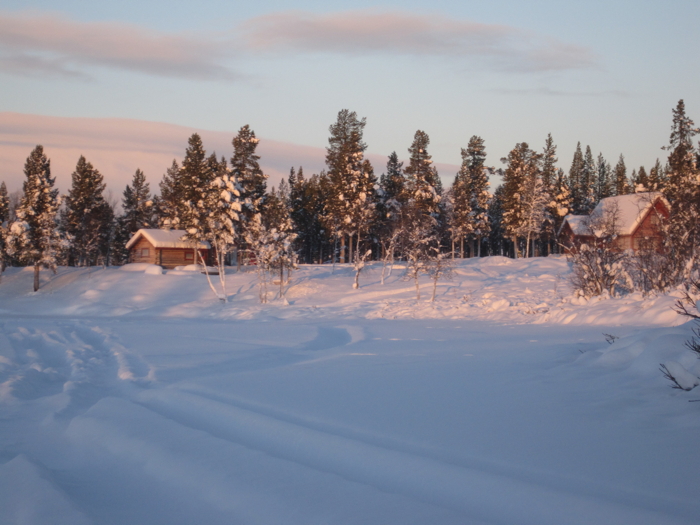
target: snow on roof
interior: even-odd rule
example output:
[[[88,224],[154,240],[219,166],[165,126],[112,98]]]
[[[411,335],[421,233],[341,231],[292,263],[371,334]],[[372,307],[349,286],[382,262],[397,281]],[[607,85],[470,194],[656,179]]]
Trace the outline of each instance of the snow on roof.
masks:
[[[595,223],[597,218],[602,218],[615,215],[615,227],[619,235],[630,235],[634,232],[646,215],[647,212],[660,198],[668,210],[669,204],[661,192],[641,192],[637,193],[610,197],[601,200],[591,214],[591,220]]]
[[[184,240],[187,231],[181,230],[144,229],[139,229],[126,244],[126,248],[129,249],[135,244],[140,237],[144,237],[156,248],[193,248],[193,242]],[[199,242],[198,249],[209,249],[210,245],[206,242]]]
[[[581,236],[592,235],[591,230],[589,224],[589,215],[567,215],[564,220],[562,224],[568,223],[572,230],[574,235]]]

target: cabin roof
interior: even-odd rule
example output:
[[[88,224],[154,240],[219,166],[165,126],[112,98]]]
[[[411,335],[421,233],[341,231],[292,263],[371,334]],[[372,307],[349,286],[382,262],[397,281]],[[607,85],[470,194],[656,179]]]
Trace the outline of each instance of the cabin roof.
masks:
[[[182,230],[145,229],[144,229],[139,229],[126,244],[126,248],[129,249],[142,237],[149,241],[155,248],[173,248],[192,249],[194,246],[194,242],[185,240],[186,231]],[[198,249],[210,249],[209,242],[198,242]]]
[[[592,235],[591,231],[589,227],[589,215],[567,215],[564,219],[562,226],[563,228],[563,224],[568,223],[574,235],[581,236]]]
[[[594,224],[597,217],[603,217],[609,214],[617,214],[615,225],[619,235],[632,235],[637,228],[646,216],[651,207],[655,205],[660,198],[668,210],[669,203],[660,192],[639,192],[641,193],[628,194],[605,198],[601,200],[591,214],[591,219]]]

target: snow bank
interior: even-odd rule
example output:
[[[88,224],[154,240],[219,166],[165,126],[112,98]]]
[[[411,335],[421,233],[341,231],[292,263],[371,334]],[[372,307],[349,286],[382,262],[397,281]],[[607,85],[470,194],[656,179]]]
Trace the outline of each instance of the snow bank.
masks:
[[[335,272],[330,265],[302,265],[286,288],[286,302],[278,300],[278,286],[269,286],[269,304],[260,305],[256,272],[227,269],[228,304],[222,305],[211,292],[198,265],[189,265],[165,272],[167,279],[151,278],[164,273],[159,266],[140,263],[126,265],[117,269],[60,268],[56,277],[42,271],[43,285],[38,294],[30,296],[31,272],[9,268],[0,289],[0,297],[6,305],[12,301],[14,313],[40,311],[54,315],[95,315],[99,316],[150,315],[173,317],[201,317],[227,319],[301,319],[337,317],[377,319],[476,319],[500,323],[538,324],[671,326],[686,322],[672,308],[679,295],[675,293],[645,297],[638,293],[616,298],[594,298],[589,300],[573,296],[569,279],[570,271],[565,257],[551,257],[512,260],[504,257],[490,257],[455,261],[453,280],[438,281],[436,302],[430,302],[432,283],[425,277],[420,278],[421,300],[417,302],[414,284],[402,279],[403,267],[397,263],[384,285],[380,284],[381,263],[371,263],[363,270],[359,290],[352,289],[353,271],[351,265],[337,265]],[[0,305],[0,312],[11,312]]]

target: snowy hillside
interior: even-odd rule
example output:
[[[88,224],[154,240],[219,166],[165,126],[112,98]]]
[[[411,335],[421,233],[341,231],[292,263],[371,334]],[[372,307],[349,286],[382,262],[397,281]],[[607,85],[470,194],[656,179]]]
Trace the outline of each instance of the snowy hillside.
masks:
[[[673,312],[674,295],[645,298],[640,295],[586,302],[571,296],[566,259],[556,257],[515,260],[494,257],[459,261],[452,280],[438,282],[436,302],[430,302],[432,282],[421,281],[421,301],[416,301],[414,283],[402,280],[400,266],[380,285],[382,267],[376,262],[363,270],[358,291],[352,289],[352,267],[304,266],[293,274],[285,301],[273,299],[278,287],[270,286],[270,304],[259,304],[255,272],[228,275],[229,304],[217,301],[200,272],[133,265],[121,268],[60,268],[56,276],[43,271],[41,291],[31,294],[32,270],[9,268],[0,284],[0,523],[21,524],[402,524],[671,524],[696,523],[700,510],[697,500],[700,391],[673,390],[658,370],[661,362],[694,378],[700,375],[700,360],[683,346],[693,325]]]

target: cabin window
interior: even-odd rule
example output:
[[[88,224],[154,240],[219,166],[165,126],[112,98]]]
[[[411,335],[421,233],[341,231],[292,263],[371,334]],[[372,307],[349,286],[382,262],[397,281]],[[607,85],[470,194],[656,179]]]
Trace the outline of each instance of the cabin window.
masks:
[[[142,248],[141,251],[141,257],[149,257],[150,255],[150,249],[148,248]]]
[[[185,255],[185,260],[188,261],[193,261],[194,259],[194,253],[192,252],[186,252]]]

